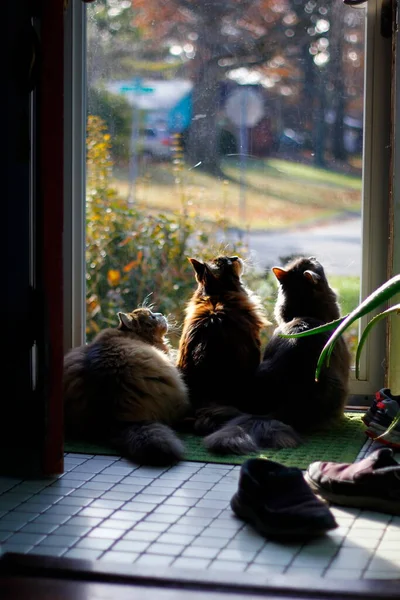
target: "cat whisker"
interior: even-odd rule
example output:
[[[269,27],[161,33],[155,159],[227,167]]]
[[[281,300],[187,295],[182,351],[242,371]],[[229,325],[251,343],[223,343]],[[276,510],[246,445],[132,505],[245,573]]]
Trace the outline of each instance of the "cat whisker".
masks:
[[[149,301],[150,297],[153,293],[154,292],[150,292],[138,306],[138,308],[148,308],[149,310],[153,310],[155,306],[154,302],[150,303]]]
[[[251,267],[255,265],[254,257],[248,255],[242,258],[243,265],[247,267]]]
[[[173,315],[170,314],[166,316],[168,323],[168,329],[169,333],[180,333],[183,325],[178,322],[173,316]]]

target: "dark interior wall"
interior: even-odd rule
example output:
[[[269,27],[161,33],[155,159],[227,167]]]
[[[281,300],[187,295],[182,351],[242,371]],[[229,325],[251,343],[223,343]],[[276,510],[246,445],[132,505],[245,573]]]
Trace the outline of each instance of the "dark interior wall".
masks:
[[[62,413],[61,390],[62,362],[62,276],[63,143],[63,0],[37,2],[25,0],[7,0],[6,23],[7,46],[6,100],[3,117],[7,127],[5,177],[7,181],[5,196],[7,230],[6,243],[7,248],[6,273],[7,302],[2,313],[7,319],[5,375],[6,386],[0,402],[0,473],[53,473],[62,471]]]
[[[28,3],[17,0],[7,0],[6,25],[8,68],[6,82],[7,100],[4,118],[7,125],[7,166],[5,174],[7,181],[6,203],[7,207],[7,260],[6,264],[7,276],[7,305],[5,315],[7,315],[6,377],[9,384],[7,394],[1,400],[1,433],[0,437],[1,463],[6,468],[8,462],[19,454],[23,455],[29,450],[27,461],[34,463],[32,455],[32,429],[37,427],[32,386],[31,349],[34,335],[33,330],[34,320],[33,295],[30,287],[32,254],[30,230],[31,205],[30,198],[30,170],[32,154],[30,128],[29,53],[31,26]]]

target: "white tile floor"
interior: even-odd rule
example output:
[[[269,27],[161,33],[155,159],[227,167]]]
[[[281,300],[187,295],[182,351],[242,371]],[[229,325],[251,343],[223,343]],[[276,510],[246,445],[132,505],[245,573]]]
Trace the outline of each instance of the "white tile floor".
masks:
[[[56,478],[24,481],[0,476],[0,540],[2,554],[7,551],[121,562],[156,567],[174,567],[268,574],[299,574],[320,577],[348,579],[400,577],[400,517],[352,509],[332,508],[340,527],[322,538],[303,543],[277,543],[266,540],[234,516],[229,507],[230,498],[237,489],[239,467],[219,464],[183,462],[172,468],[153,468],[137,466],[117,457],[76,454],[65,454],[65,474]],[[372,448],[369,442],[357,458],[363,457]]]

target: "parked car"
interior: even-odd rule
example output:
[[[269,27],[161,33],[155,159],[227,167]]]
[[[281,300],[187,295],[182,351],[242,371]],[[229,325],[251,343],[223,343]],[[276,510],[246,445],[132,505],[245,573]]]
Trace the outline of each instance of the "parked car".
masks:
[[[153,160],[168,160],[171,156],[172,136],[165,130],[159,130],[155,128],[147,127],[139,130],[138,144],[137,145],[139,155],[143,158],[147,158]]]
[[[302,132],[296,131],[290,128],[285,128],[281,133],[278,140],[279,150],[298,150],[304,147],[306,139],[305,134]]]

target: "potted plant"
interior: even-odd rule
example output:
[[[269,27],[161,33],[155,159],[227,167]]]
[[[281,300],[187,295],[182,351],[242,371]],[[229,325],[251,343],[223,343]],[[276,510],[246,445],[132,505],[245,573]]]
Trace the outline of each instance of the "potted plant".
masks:
[[[315,380],[318,381],[321,370],[325,362],[329,367],[329,360],[336,342],[348,327],[357,320],[373,311],[384,304],[390,299],[400,292],[400,275],[396,275],[379,287],[346,316],[310,330],[296,334],[279,334],[283,337],[289,338],[294,337],[303,337],[333,330],[332,334],[329,338],[321,352],[318,361],[315,374]],[[400,303],[394,305],[379,313],[371,319],[365,328],[361,336],[357,346],[355,362],[356,372],[356,378],[359,379],[359,368],[361,352],[368,335],[373,327],[380,321],[389,315],[395,313],[400,316]],[[400,420],[400,410],[388,429],[376,439],[381,438],[394,429]]]

